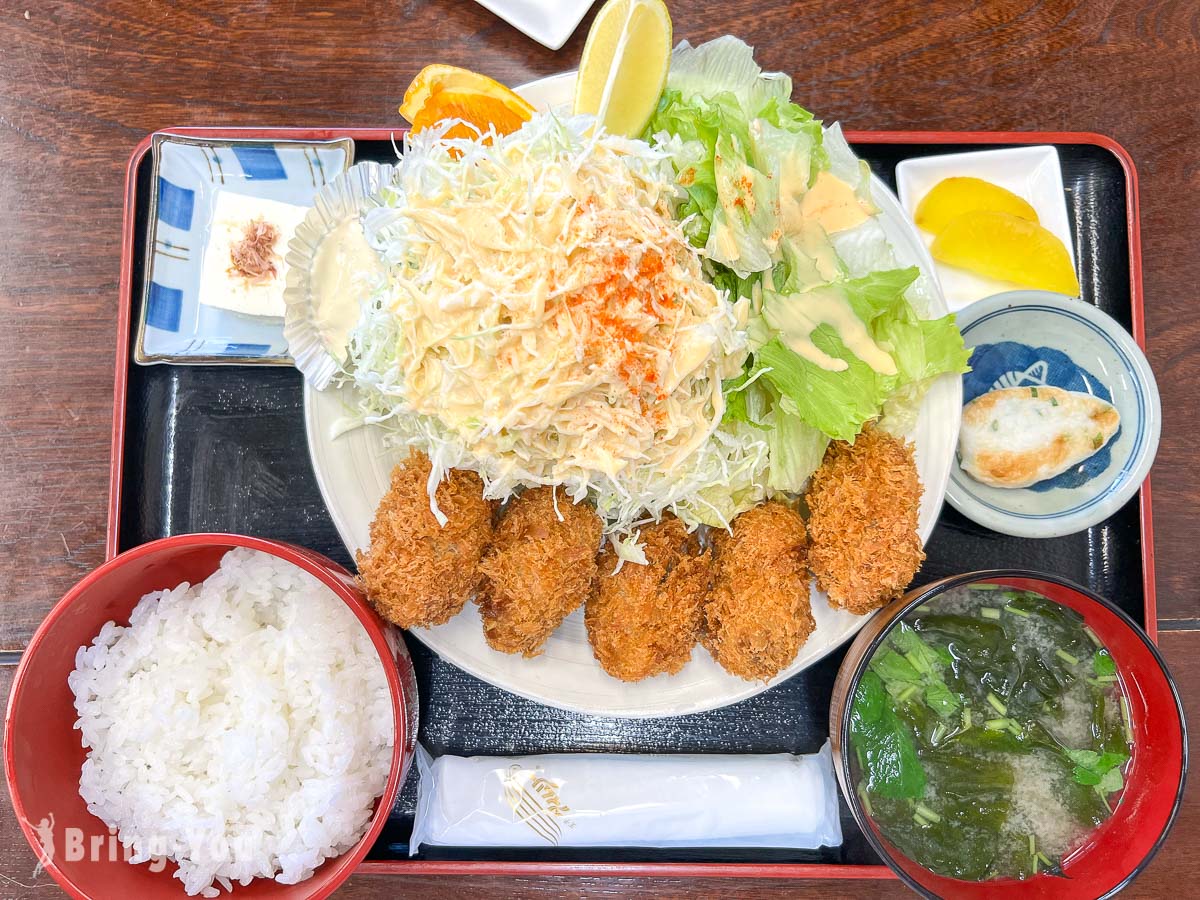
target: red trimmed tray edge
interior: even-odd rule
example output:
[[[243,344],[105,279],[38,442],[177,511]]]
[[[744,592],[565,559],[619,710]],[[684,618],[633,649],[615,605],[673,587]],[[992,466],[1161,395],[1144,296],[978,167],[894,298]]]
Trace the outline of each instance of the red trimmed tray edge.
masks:
[[[355,875],[392,875],[537,876],[584,876],[714,878],[824,879],[857,880],[896,879],[894,873],[884,865],[855,865],[791,863],[638,863],[499,861],[473,860],[377,860],[365,859],[355,870]]]
[[[812,879],[877,879],[896,878],[886,866],[772,863],[604,863],[462,860],[365,860],[356,868],[356,875],[426,875],[527,876],[714,877]],[[1118,159],[1126,175],[1132,333],[1137,345],[1145,352],[1145,338],[1138,177],[1135,163],[1126,149],[1114,139],[1097,133],[1079,132],[849,131],[844,134],[849,142],[888,144],[1090,144],[1108,150]],[[116,557],[119,534],[129,349],[137,167],[151,146],[152,135],[148,135],[135,146],[126,168],[118,310],[112,442],[105,560]],[[161,130],[171,134],[233,138],[284,138],[317,140],[347,137],[365,140],[395,139],[407,129],[385,127],[315,128],[268,127],[260,128],[179,126]],[[1150,477],[1146,478],[1139,491],[1145,619],[1144,628],[1156,645],[1158,636]]]

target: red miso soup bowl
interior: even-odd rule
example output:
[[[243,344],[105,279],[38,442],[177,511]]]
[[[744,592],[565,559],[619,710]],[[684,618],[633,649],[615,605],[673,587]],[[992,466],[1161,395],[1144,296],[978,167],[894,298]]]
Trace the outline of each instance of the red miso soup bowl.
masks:
[[[322,864],[310,879],[291,886],[260,878],[245,886],[235,885],[233,896],[247,900],[262,898],[323,898],[334,892],[365,856],[382,829],[411,762],[417,734],[417,697],[412,665],[399,632],[378,617],[349,573],[333,561],[300,547],[276,541],[229,534],[193,534],[165,538],[129,550],[91,572],[62,598],[36,631],[16,672],[6,713],[4,745],[5,769],[16,817],[47,872],[74,898],[130,897],[145,900],[186,897],[181,881],[172,877],[176,865],[129,864],[119,842],[102,821],[89,813],[79,793],[80,771],[87,754],[73,725],[77,718],[68,681],[78,649],[92,641],[108,620],[127,625],[130,613],[143,595],[187,582],[196,584],[213,573],[226,552],[239,546],[265,552],[302,568],[332,590],[354,613],[369,636],[384,666],[391,695],[395,737],[388,782],[364,837],[347,852]]]
[[[851,645],[835,682],[830,719],[835,770],[843,793],[860,828],[878,854],[908,886],[924,897],[960,900],[994,900],[1041,898],[1060,900],[1094,900],[1116,894],[1143,870],[1165,839],[1181,804],[1187,768],[1186,726],[1178,692],[1164,662],[1151,640],[1123,611],[1087,589],[1053,575],[1014,570],[996,570],[954,576],[917,589],[884,609],[861,630]],[[1125,785],[1111,817],[1098,826],[1082,844],[1063,858],[1060,875],[1044,872],[1022,880],[1011,878],[969,882],[933,873],[895,847],[883,834],[859,798],[851,768],[850,721],[852,698],[874,652],[907,614],[951,590],[975,584],[999,585],[1035,592],[1078,613],[1112,655],[1128,704],[1134,743],[1131,760],[1124,771]]]

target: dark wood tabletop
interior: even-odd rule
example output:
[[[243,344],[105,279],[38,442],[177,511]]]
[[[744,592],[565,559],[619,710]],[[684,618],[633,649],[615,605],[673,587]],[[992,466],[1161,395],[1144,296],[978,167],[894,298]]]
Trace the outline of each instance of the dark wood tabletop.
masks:
[[[575,67],[591,15],[561,51],[545,50],[469,0],[169,0],[13,0],[0,9],[0,563],[0,683],[6,697],[14,662],[54,600],[104,556],[124,166],[135,144],[149,132],[168,125],[397,125],[396,106],[413,74],[430,61],[465,65],[514,84]],[[1190,719],[1200,723],[1200,552],[1196,551],[1195,506],[1200,500],[1200,350],[1200,256],[1195,247],[1200,228],[1200,22],[1194,0],[1052,0],[792,2],[765,0],[674,0],[674,36],[695,42],[732,32],[754,46],[762,66],[792,73],[796,99],[822,117],[858,129],[1095,131],[1113,137],[1131,153],[1140,173],[1147,350],[1161,389],[1165,421],[1153,477],[1160,644],[1180,684]],[[796,882],[532,878],[392,879],[357,876],[344,891],[350,897],[534,894],[756,896],[766,891],[826,897],[904,895],[897,882]],[[1164,849],[1128,895],[1186,894],[1200,878],[1200,788],[1194,778],[1180,818]],[[35,860],[17,828],[5,795],[0,834],[0,897],[58,894],[48,877],[32,878]]]

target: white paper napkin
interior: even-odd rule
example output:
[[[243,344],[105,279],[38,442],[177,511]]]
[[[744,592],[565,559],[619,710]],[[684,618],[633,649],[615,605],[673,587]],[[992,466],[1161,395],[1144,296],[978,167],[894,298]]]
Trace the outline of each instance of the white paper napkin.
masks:
[[[559,754],[509,758],[444,756],[434,760],[418,747],[419,797],[410,853],[416,853],[420,845],[529,847],[546,846],[702,847],[707,846],[810,848],[840,845],[842,838],[829,743],[814,755],[671,755]]]

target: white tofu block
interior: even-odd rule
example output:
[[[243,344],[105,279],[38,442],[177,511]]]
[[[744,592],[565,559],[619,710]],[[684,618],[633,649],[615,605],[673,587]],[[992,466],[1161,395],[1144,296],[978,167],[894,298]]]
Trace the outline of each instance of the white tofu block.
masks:
[[[308,211],[306,207],[219,190],[204,254],[198,300],[205,305],[248,315],[283,318],[285,312],[284,295],[287,267],[284,259],[291,236]],[[276,274],[268,283],[255,283],[232,271],[232,247],[243,239],[248,224],[260,218],[275,226],[279,234],[274,244]]]

